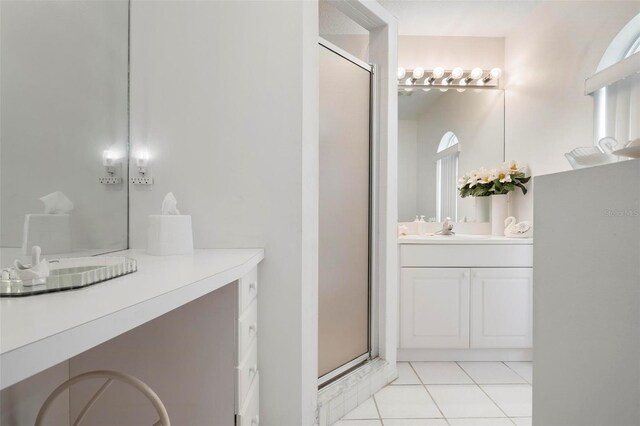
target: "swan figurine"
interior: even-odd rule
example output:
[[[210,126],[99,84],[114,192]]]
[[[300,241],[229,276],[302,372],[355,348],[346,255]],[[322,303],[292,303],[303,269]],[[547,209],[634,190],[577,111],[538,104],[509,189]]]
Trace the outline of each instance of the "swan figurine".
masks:
[[[19,260],[14,260],[14,265],[17,276],[22,281],[25,286],[41,284],[46,282],[46,278],[50,276],[49,263],[46,259],[40,259],[41,251],[41,246],[33,246],[32,249],[31,260],[32,260],[30,264],[24,264]]]
[[[531,226],[530,222],[526,221],[521,222],[517,223],[516,218],[510,215],[505,221],[505,226],[504,235],[509,238],[529,238],[531,234]]]

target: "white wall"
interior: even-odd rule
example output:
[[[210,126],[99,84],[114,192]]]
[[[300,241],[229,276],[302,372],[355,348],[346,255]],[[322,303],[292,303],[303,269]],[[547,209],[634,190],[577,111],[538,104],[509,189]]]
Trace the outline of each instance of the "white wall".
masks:
[[[261,425],[311,425],[315,408],[317,369],[317,122],[318,118],[317,7],[316,2],[260,1],[151,2],[133,1],[131,21],[131,115],[133,152],[145,145],[150,149],[154,188],[131,188],[130,213],[132,247],[145,247],[147,214],[159,212],[162,197],[170,190],[176,195],[180,211],[193,217],[195,247],[265,247],[267,256],[259,271],[261,282],[259,302],[260,330]]]
[[[95,1],[86,2],[60,2],[4,1],[0,2],[1,24],[1,140],[0,190],[2,199],[0,245],[4,247],[21,247],[24,215],[28,213],[43,213],[44,207],[39,198],[57,190],[63,191],[76,205],[71,215],[73,246],[77,249],[124,249],[127,243],[127,185],[107,186],[99,183],[98,178],[105,175],[102,157],[103,150],[112,149],[126,159],[127,127],[128,5],[126,1]]]
[[[640,12],[640,2],[583,1],[579,2],[543,2],[513,31],[507,35],[505,48],[506,62],[506,155],[508,159],[516,159],[529,163],[533,175],[540,175],[566,170],[570,167],[563,154],[579,146],[593,145],[593,98],[584,95],[584,80],[595,72],[601,58],[612,39],[633,16]],[[533,219],[533,194],[526,196],[516,195],[515,212],[519,219]]]
[[[417,132],[418,128],[416,120],[399,120],[398,124],[398,215],[399,221],[412,221],[417,213],[417,192],[416,188],[417,182],[417,142],[418,136]]]

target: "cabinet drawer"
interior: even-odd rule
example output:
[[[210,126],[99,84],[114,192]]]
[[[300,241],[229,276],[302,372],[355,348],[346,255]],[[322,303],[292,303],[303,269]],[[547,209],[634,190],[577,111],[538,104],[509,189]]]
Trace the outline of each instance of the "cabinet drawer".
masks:
[[[254,300],[238,320],[238,352],[237,365],[239,365],[246,356],[250,348],[250,345],[255,341],[258,332],[257,313],[257,300]]]
[[[259,426],[259,376],[257,373],[255,379],[253,382],[248,393],[245,403],[239,411],[236,424],[238,426]]]
[[[257,341],[255,338],[245,358],[242,362],[236,369],[237,396],[236,397],[237,405],[236,403],[237,408],[243,407],[245,401],[254,378],[258,376],[257,355]]]
[[[431,245],[423,244],[402,244],[400,248],[400,267],[531,267],[533,260],[533,246],[524,244],[462,244],[458,245],[454,244]]]
[[[253,300],[257,297],[258,291],[257,268],[255,268],[243,277],[239,280],[238,299],[238,316],[242,315]]]

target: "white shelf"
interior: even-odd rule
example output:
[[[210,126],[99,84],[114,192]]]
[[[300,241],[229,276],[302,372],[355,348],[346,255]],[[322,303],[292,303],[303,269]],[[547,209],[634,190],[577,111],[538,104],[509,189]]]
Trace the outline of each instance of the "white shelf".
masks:
[[[87,350],[204,295],[237,280],[256,266],[264,257],[264,249],[205,249],[186,256],[149,256],[142,250],[127,250],[110,254],[137,259],[139,269],[136,273],[77,290],[18,298],[0,298],[0,390]]]

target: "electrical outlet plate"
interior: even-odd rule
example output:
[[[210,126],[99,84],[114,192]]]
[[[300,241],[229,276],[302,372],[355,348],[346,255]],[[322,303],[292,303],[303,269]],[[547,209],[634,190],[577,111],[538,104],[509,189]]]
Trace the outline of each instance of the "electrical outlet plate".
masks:
[[[122,183],[122,179],[119,177],[109,176],[111,177],[100,177],[98,181],[102,184],[109,185],[117,185]]]
[[[130,183],[136,185],[152,185],[153,183],[153,178],[151,177],[131,177],[130,179]]]

